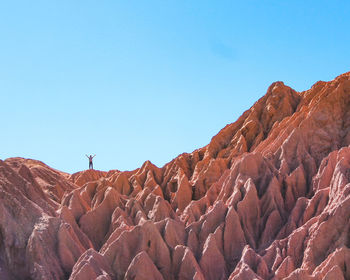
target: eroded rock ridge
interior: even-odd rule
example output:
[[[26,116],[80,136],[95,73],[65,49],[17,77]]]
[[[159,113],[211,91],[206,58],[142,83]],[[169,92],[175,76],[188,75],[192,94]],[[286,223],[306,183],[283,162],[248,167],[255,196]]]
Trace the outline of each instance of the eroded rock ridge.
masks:
[[[297,92],[280,82],[273,83],[265,95],[236,121],[221,130],[208,145],[189,154],[183,153],[160,169],[147,160],[138,170],[123,172],[116,170],[107,172],[88,170],[71,175],[53,169],[38,161],[20,158],[11,158],[0,162],[0,279],[68,279],[73,280],[106,279],[195,279],[199,280],[236,279],[311,279],[315,280],[350,279],[350,73],[346,73],[329,82],[318,82],[309,91]]]

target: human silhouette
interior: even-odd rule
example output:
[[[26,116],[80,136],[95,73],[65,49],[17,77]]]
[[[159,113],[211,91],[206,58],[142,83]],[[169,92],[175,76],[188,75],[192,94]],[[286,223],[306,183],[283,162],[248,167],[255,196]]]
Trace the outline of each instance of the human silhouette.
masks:
[[[93,158],[97,155],[92,155],[94,156],[90,155],[88,156],[87,154],[86,156],[89,160],[89,169],[93,169]]]

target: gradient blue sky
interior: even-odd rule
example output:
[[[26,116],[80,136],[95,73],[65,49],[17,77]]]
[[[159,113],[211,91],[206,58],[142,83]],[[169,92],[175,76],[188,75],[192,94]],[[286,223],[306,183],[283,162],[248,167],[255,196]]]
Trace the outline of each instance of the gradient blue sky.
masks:
[[[281,1],[165,1],[128,1],[15,1],[0,1],[0,116],[1,122],[0,159],[17,156],[39,159],[53,167],[70,173],[87,168],[88,164],[85,154],[94,152],[96,169],[107,170],[111,169],[130,170],[139,167],[146,159],[161,166],[183,152],[190,152],[207,144],[214,135],[227,124],[234,121],[259,98],[264,94],[271,83],[279,79],[299,91],[307,89],[318,80],[330,80],[342,73],[350,70],[350,1]]]

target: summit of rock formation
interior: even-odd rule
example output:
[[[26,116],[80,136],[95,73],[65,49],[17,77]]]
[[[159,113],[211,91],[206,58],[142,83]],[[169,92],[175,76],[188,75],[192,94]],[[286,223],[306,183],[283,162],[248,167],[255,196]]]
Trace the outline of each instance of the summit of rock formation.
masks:
[[[298,92],[280,82],[273,83],[259,100],[236,121],[223,128],[206,146],[189,153],[182,154],[160,168],[147,161],[135,171],[108,171],[86,170],[71,175],[54,169],[39,161],[20,158],[10,158],[0,162],[0,279],[68,279],[73,280],[106,279],[195,279],[199,280],[236,279],[309,279],[315,280],[350,279],[350,71],[329,82],[318,82],[306,91]]]

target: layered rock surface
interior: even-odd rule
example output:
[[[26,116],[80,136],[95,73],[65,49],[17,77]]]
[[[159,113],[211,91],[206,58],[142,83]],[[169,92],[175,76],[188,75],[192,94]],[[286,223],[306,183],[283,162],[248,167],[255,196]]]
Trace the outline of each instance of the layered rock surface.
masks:
[[[329,82],[318,82],[309,91],[297,92],[279,82],[272,84],[265,95],[237,120],[220,131],[208,145],[189,154],[183,153],[160,169],[147,160],[138,170],[123,172],[115,170],[107,172],[88,170],[70,175],[53,169],[38,161],[19,158],[11,158],[0,162],[0,279],[208,279],[350,279],[350,106],[350,73],[346,73]]]

